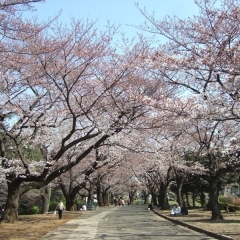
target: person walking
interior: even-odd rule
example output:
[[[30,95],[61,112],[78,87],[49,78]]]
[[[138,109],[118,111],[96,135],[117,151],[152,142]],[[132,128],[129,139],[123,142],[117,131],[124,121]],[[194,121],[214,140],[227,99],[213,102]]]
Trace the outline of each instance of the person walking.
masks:
[[[57,212],[58,210],[59,219],[62,219],[62,213],[65,208],[63,203],[62,200],[60,200],[56,208]]]

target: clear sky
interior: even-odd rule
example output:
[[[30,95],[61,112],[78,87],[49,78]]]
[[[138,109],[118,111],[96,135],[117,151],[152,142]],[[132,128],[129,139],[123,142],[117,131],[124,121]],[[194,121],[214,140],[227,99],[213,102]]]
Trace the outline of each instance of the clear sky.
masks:
[[[185,18],[194,14],[197,14],[197,8],[193,0],[45,0],[45,3],[35,4],[37,11],[33,13],[41,19],[46,19],[50,16],[56,15],[62,9],[62,13],[60,19],[63,22],[69,22],[70,18],[73,17],[83,19],[98,20],[97,25],[103,30],[105,27],[107,19],[113,24],[117,25],[121,24],[120,31],[125,33],[127,37],[133,37],[138,30],[134,29],[131,25],[137,25],[144,22],[145,19],[135,5],[138,1],[140,8],[146,8],[150,14],[154,11],[157,19],[163,19],[167,15],[171,16],[176,15],[181,18]]]

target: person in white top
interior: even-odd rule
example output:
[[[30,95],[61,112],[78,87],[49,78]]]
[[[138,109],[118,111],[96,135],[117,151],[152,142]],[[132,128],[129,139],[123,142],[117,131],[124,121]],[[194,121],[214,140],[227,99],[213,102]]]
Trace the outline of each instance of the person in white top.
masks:
[[[59,219],[62,219],[62,213],[65,208],[63,202],[60,200],[56,208],[57,212],[58,210]]]
[[[171,215],[176,215],[174,216],[179,215],[181,214],[181,209],[178,203],[176,203],[173,207],[171,213]]]

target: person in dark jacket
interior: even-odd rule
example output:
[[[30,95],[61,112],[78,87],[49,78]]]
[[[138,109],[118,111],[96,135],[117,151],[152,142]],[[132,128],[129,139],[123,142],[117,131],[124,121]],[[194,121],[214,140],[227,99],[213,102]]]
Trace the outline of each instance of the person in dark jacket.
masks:
[[[154,209],[154,206],[151,202],[149,205],[148,203],[148,207],[151,211],[152,210]]]
[[[188,209],[185,203],[184,203],[181,209],[181,214],[184,215],[188,215]]]

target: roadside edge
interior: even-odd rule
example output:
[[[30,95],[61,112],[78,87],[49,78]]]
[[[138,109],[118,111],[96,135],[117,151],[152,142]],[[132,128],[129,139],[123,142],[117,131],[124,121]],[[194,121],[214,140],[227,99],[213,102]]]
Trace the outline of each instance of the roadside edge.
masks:
[[[173,222],[180,225],[188,228],[198,232],[203,233],[207,235],[215,238],[221,240],[234,240],[234,239],[230,237],[225,235],[221,235],[207,230],[203,229],[200,228],[182,221],[175,219],[172,218],[162,214],[158,212],[153,209],[152,211],[156,214],[165,219]]]

